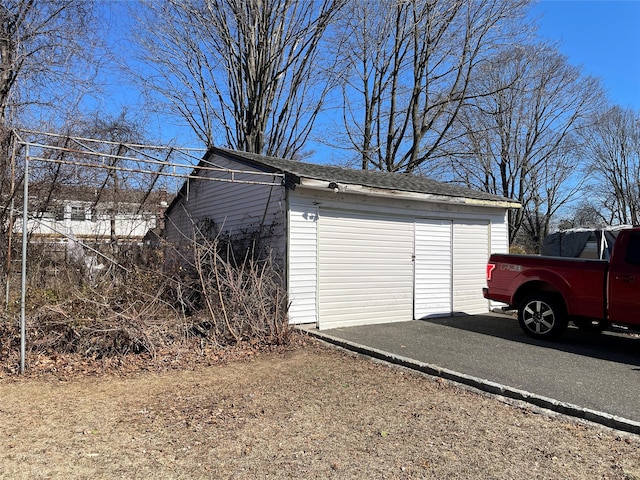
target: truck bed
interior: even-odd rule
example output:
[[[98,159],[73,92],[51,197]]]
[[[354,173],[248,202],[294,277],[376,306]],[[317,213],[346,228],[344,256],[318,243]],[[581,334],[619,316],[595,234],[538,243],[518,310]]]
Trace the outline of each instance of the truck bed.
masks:
[[[491,275],[491,298],[515,307],[529,289],[545,289],[546,284],[550,290],[560,291],[567,300],[570,309],[567,313],[571,316],[602,318],[606,315],[604,301],[606,297],[606,274],[609,265],[609,261],[575,258],[523,255],[492,254],[489,265],[494,265]],[[521,289],[514,291],[513,286],[523,284]]]

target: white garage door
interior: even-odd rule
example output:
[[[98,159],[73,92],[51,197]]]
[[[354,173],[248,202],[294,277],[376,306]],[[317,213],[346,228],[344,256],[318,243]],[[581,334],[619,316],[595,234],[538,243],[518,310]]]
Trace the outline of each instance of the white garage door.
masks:
[[[319,216],[318,308],[319,312],[318,327],[322,329],[337,327],[411,320],[413,307],[413,219],[392,218],[381,216],[363,216],[349,212],[321,210]]]
[[[486,313],[489,307],[488,301],[482,296],[482,287],[486,285],[486,265],[489,253],[489,222],[461,221],[455,220],[453,226],[453,309],[454,313],[460,312],[469,314]]]

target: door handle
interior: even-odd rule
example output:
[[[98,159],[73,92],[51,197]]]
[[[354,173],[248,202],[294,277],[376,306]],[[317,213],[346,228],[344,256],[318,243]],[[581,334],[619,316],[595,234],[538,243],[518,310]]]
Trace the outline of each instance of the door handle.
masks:
[[[617,275],[616,274],[615,279],[626,283],[633,283],[635,280],[635,276],[633,275]]]

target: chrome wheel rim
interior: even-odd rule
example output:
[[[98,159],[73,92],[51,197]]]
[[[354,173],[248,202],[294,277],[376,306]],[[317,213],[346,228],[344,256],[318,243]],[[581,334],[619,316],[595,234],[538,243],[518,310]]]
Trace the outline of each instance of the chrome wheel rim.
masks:
[[[523,319],[524,323],[529,330],[537,334],[544,334],[549,332],[553,328],[555,321],[555,315],[552,308],[546,303],[540,300],[529,302],[525,307],[523,313]]]

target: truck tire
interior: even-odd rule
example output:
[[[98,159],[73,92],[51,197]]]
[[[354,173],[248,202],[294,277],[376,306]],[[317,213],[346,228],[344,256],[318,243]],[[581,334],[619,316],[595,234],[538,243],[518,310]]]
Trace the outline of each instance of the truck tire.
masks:
[[[533,338],[542,339],[555,339],[564,333],[568,325],[568,320],[563,302],[555,296],[544,292],[539,292],[527,296],[520,304],[518,310],[518,318],[520,326],[525,333]]]

